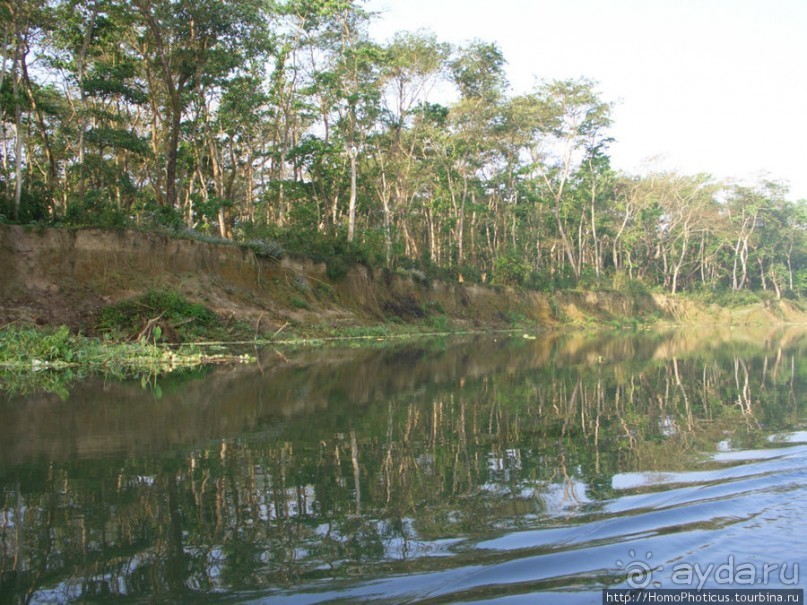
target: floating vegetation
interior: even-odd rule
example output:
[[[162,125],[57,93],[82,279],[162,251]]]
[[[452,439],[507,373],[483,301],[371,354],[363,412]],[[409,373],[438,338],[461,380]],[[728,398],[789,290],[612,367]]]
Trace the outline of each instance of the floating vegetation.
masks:
[[[39,389],[60,393],[73,380],[95,373],[108,374],[118,378],[142,377],[176,372],[214,363],[248,363],[253,361],[252,356],[203,352],[191,344],[173,348],[156,344],[153,339],[143,338],[135,342],[121,342],[97,339],[71,333],[67,327],[45,328],[10,326],[0,330],[0,390],[11,392],[28,392]]]

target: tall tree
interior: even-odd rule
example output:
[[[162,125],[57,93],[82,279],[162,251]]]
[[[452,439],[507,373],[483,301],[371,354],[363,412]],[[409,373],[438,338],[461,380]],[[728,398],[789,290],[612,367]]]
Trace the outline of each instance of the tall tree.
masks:
[[[752,240],[759,222],[759,215],[765,204],[765,198],[752,188],[740,186],[735,186],[729,193],[727,202],[728,220],[734,241],[733,252],[731,288],[736,291],[746,288],[749,275],[749,256],[754,247]]]
[[[238,0],[231,2],[220,0],[133,0],[133,5],[141,18],[144,28],[141,50],[148,69],[152,110],[165,126],[163,149],[164,159],[165,191],[157,193],[164,205],[174,208],[177,204],[177,168],[183,116],[192,100],[192,93],[201,86],[216,84],[237,72],[253,51],[266,43],[265,28],[269,19],[260,0]]]
[[[54,163],[41,110],[37,104],[35,86],[31,78],[28,67],[29,53],[37,41],[37,37],[41,36],[48,20],[48,7],[44,1],[23,2],[22,0],[4,0],[0,6],[0,15],[5,23],[3,45],[3,72],[2,81],[6,82],[6,68],[11,67],[8,75],[11,85],[11,97],[9,105],[4,104],[4,114],[8,109],[13,115],[14,143],[14,176],[13,215],[16,221],[20,218],[21,204],[23,188],[24,152],[24,113],[34,116],[44,140],[44,149],[48,156],[49,166],[48,176],[53,178],[55,169]],[[28,154],[28,164],[32,160]]]
[[[581,229],[584,219],[583,210],[574,204],[574,196],[570,195],[570,180],[583,163],[595,157],[607,142],[606,130],[611,125],[610,104],[600,100],[593,81],[585,79],[553,81],[541,85],[535,93],[539,115],[539,138],[535,141],[531,151],[533,161],[532,166],[534,177],[549,199],[561,244],[576,279],[580,280],[583,256],[579,246],[580,239],[575,243],[572,229]],[[589,186],[596,187],[597,179],[592,179]]]
[[[381,78],[382,89],[381,100],[383,132],[374,139],[372,158],[376,167],[376,173],[373,178],[375,190],[382,204],[386,264],[390,267],[392,260],[392,231],[396,213],[407,207],[416,193],[415,177],[418,145],[422,135],[423,119],[417,119],[417,109],[427,100],[429,92],[442,76],[444,63],[449,53],[449,46],[439,43],[433,35],[420,33],[399,33],[384,50]],[[410,226],[405,219],[401,224],[408,251],[415,250]]]
[[[318,149],[329,153],[338,149],[342,153],[348,167],[349,189],[347,236],[351,243],[355,237],[358,188],[358,163],[366,140],[375,124],[379,109],[380,85],[380,70],[383,54],[382,48],[369,38],[368,26],[371,15],[361,8],[359,0],[292,0],[290,10],[299,18],[299,27],[304,30],[309,41],[311,78],[310,94],[317,99],[322,129],[322,144],[317,144]],[[331,215],[334,226],[338,223],[339,215],[338,203],[339,197],[337,193],[331,196]],[[333,164],[332,160],[323,163]]]
[[[665,285],[673,295],[679,291],[683,269],[697,262],[693,248],[693,243],[706,227],[706,222],[710,209],[715,203],[714,197],[717,187],[708,175],[683,176],[674,174],[660,174],[658,178],[658,203],[661,213],[656,230],[657,241],[656,256],[661,262],[661,271]]]
[[[498,151],[493,143],[504,96],[508,84],[504,69],[506,62],[500,48],[495,44],[476,41],[461,50],[449,64],[452,79],[460,94],[460,100],[449,111],[449,125],[451,130],[450,153],[446,158],[445,180],[455,219],[455,238],[457,262],[461,267],[465,260],[465,239],[467,208],[470,199],[475,197],[475,179],[481,176],[483,170],[495,161],[493,157]]]

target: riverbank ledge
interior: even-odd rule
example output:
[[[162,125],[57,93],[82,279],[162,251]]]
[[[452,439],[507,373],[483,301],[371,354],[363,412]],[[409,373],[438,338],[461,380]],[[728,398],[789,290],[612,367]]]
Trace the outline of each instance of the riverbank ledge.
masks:
[[[97,333],[99,317],[104,309],[155,291],[175,293],[188,301],[205,306],[225,323],[261,338],[283,333],[330,333],[334,330],[389,324],[401,327],[424,323],[435,329],[500,329],[525,324],[543,327],[613,325],[660,322],[745,324],[802,323],[806,316],[798,302],[769,300],[736,309],[704,304],[685,297],[646,292],[582,291],[539,292],[518,288],[432,280],[417,271],[387,271],[354,264],[341,279],[329,279],[326,264],[289,256],[281,260],[258,257],[250,248],[127,229],[65,229],[0,225],[0,327],[12,324],[63,325],[89,335]]]

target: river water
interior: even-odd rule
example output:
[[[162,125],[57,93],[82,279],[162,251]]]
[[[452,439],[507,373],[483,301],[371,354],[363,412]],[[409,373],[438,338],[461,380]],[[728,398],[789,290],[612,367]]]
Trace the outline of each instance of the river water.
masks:
[[[120,383],[93,377],[57,394],[0,395],[0,539],[0,602],[371,603],[601,603],[604,588],[803,588],[807,580],[807,356],[807,334],[794,328],[732,329],[679,332],[483,336],[304,351],[264,350],[255,366],[205,369],[192,375]]]

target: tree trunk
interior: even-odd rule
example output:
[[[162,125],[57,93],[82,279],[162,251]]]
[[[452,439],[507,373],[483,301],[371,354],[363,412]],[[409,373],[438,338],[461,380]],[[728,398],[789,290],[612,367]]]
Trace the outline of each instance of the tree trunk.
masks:
[[[391,267],[392,251],[391,226],[391,215],[389,195],[385,191],[382,195],[383,219],[383,223],[385,247],[385,261],[387,269]]]
[[[57,170],[56,163],[47,129],[47,125],[35,97],[32,84],[28,72],[27,63],[24,59],[20,64],[22,78],[25,83],[25,91],[34,114],[41,133],[43,146],[48,166],[46,177],[46,184],[48,192],[49,201],[52,206],[53,200],[53,194],[54,186],[57,180]]]
[[[465,214],[466,201],[468,193],[468,183],[467,176],[463,174],[463,188],[462,192],[457,225],[457,238],[458,250],[457,263],[458,267],[462,265],[464,261],[464,251],[463,247],[464,243],[464,236]]]
[[[21,36],[17,33],[17,38],[12,69],[12,92],[14,97],[15,107],[15,179],[14,202],[14,218],[17,222],[20,217],[20,212],[22,188],[22,157],[23,153],[22,124],[22,109],[19,100],[20,68],[20,63],[25,60],[23,49],[23,41]]]
[[[773,267],[773,263],[772,259],[770,265],[769,274],[770,280],[773,285],[774,289],[777,299],[781,299],[782,296],[781,289],[778,282],[779,277],[776,273],[775,268]]]
[[[734,251],[734,257],[732,273],[732,289],[737,292],[740,288],[737,274],[739,257],[740,253],[741,240],[742,239],[738,238]]]
[[[671,285],[671,293],[674,294],[677,292],[678,284],[678,280],[680,273],[686,254],[688,243],[688,236],[682,244],[681,252],[678,260],[673,268],[672,278]]]
[[[171,110],[171,118],[168,142],[166,153],[166,167],[165,171],[166,177],[166,206],[172,208],[176,208],[177,194],[176,188],[178,151],[181,123],[181,108],[180,93],[176,92],[172,97]]]
[[[758,261],[760,269],[760,276],[763,288],[763,290],[767,291],[767,282],[764,267],[763,262],[761,258],[758,258]]]
[[[787,257],[789,291],[793,291],[794,287],[794,278],[793,274],[792,261],[793,243],[791,240],[786,259]]]
[[[348,154],[350,162],[350,193],[348,219],[348,242],[353,242],[355,235],[355,223],[357,192],[357,161],[358,151],[355,146],[351,145],[348,148]]]
[[[600,277],[600,243],[598,237],[596,225],[596,211],[595,207],[596,203],[596,184],[593,184],[591,189],[590,208],[590,212],[591,228],[593,244],[593,261],[595,269],[595,273],[598,278]]]

